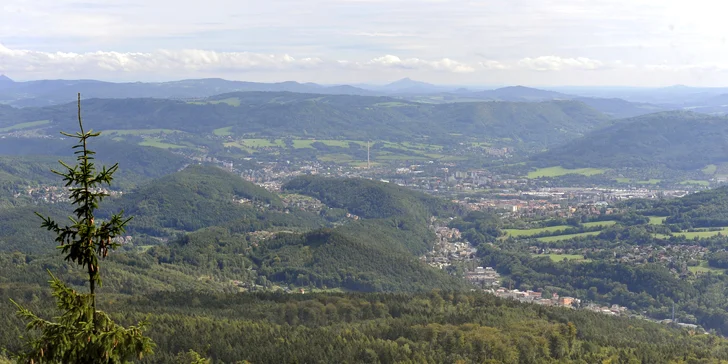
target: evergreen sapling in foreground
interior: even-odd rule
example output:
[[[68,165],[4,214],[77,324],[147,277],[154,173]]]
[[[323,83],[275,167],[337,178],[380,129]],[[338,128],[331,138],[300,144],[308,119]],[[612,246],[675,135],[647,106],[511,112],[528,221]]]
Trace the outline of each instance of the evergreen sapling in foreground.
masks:
[[[100,188],[110,185],[118,168],[118,163],[109,168],[104,166],[99,171],[94,164],[94,152],[87,148],[89,140],[99,136],[100,132],[84,131],[81,115],[80,93],[78,99],[78,120],[80,131],[74,134],[61,133],[78,141],[73,148],[78,163],[72,166],[60,161],[64,171],[52,171],[62,177],[70,193],[71,204],[76,207],[68,225],[63,226],[49,217],[42,217],[42,226],[55,234],[59,249],[64,255],[65,260],[79,265],[87,271],[90,286],[89,293],[79,293],[72,289],[50,272],[50,285],[61,315],[50,321],[42,319],[13,301],[18,308],[18,315],[28,321],[27,328],[33,334],[28,340],[29,349],[20,357],[20,362],[37,363],[121,363],[143,357],[143,355],[152,353],[154,345],[151,339],[143,335],[146,324],[142,322],[136,326],[125,328],[114,323],[107,314],[96,309],[96,288],[101,285],[100,261],[119,246],[114,239],[124,232],[124,227],[132,218],[123,218],[123,212],[112,215],[108,221],[95,221],[94,212],[107,194]]]

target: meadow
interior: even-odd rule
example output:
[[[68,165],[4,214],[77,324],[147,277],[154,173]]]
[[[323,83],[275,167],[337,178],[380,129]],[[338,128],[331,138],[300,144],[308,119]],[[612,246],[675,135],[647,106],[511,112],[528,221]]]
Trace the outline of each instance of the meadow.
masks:
[[[713,231],[706,231],[690,232],[672,233],[676,236],[681,236],[687,239],[702,238],[706,238],[715,236],[719,234],[728,235],[728,227],[722,227],[721,230]]]
[[[587,232],[583,233],[571,234],[552,236],[537,238],[538,241],[545,242],[553,242],[567,240],[578,237],[592,236],[596,236],[601,232],[597,231],[595,232]]]
[[[554,167],[540,168],[534,171],[528,172],[527,178],[532,179],[546,177],[557,177],[566,175],[571,174],[575,174],[587,176],[591,176],[605,173],[607,171],[603,169],[591,168],[567,169],[560,166],[556,166]]]
[[[586,262],[590,261],[589,259],[585,259],[584,256],[580,255],[566,254],[544,254],[542,255],[536,254],[532,256],[536,256],[534,257],[543,256],[548,256],[551,260],[555,262],[559,262],[564,261],[566,258],[570,261],[577,261]]]
[[[725,270],[721,269],[712,267],[709,266],[707,261],[700,261],[700,265],[696,266],[688,266],[688,270],[693,273],[704,273],[723,274]]]
[[[8,127],[0,128],[0,132],[8,132],[26,129],[29,129],[46,125],[50,123],[50,120],[41,120],[39,121],[27,122],[13,125]]]

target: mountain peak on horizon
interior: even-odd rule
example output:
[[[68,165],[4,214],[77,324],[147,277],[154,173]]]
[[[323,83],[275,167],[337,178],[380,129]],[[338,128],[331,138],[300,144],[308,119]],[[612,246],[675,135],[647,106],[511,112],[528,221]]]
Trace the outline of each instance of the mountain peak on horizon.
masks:
[[[426,85],[431,86],[433,85],[425,82],[419,81],[417,81],[412,79],[408,77],[406,77],[399,80],[393,82],[387,85],[388,86],[407,86],[422,85]]]
[[[3,74],[0,74],[0,83],[14,83],[14,81],[7,76]]]

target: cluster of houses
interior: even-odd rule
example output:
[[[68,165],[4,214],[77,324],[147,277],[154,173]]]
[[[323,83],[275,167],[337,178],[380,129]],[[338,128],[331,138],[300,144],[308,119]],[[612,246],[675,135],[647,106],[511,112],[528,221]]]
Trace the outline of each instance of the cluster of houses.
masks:
[[[457,262],[463,262],[473,260],[478,249],[473,247],[467,242],[461,241],[461,234],[459,230],[455,228],[450,228],[443,226],[430,225],[430,229],[434,231],[436,236],[436,240],[434,245],[433,250],[421,257],[421,260],[436,268],[443,269]]]
[[[501,282],[500,281],[500,275],[491,267],[482,267],[478,266],[473,270],[465,273],[465,278],[470,282],[476,285],[487,287],[499,287]]]
[[[485,290],[499,297],[517,300],[521,302],[531,303],[548,306],[553,306],[575,308],[579,306],[581,302],[579,299],[566,296],[561,298],[557,293],[553,293],[551,297],[544,297],[542,292],[527,290],[528,291],[510,290],[503,287],[498,287],[500,288],[487,290]]]
[[[49,203],[63,203],[67,202],[70,195],[70,188],[58,186],[42,186],[38,187],[28,187],[24,190],[26,195],[36,202]],[[97,193],[104,193],[109,196],[117,197],[122,195],[122,191],[116,191],[103,188],[92,188],[90,192]],[[20,194],[15,194],[16,198],[20,197]]]
[[[695,264],[706,259],[709,249],[706,247],[695,244],[671,244],[662,246],[649,244],[651,245],[622,245],[614,247],[609,247],[608,249],[591,247],[587,248],[544,248],[537,246],[529,246],[529,252],[533,254],[560,254],[577,255],[589,257],[598,257],[603,260],[607,260],[616,261],[625,264],[632,264],[637,265],[641,264],[654,263],[662,264],[671,268],[675,269],[675,273],[689,273],[689,264]]]

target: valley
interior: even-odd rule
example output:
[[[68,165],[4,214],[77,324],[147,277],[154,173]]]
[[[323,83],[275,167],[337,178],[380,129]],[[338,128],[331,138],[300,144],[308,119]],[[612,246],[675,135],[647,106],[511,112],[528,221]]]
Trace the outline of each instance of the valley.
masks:
[[[665,359],[679,356],[714,358],[702,345],[721,346],[728,331],[728,306],[721,298],[728,286],[726,247],[728,243],[728,187],[723,186],[726,162],[720,154],[723,117],[670,111],[619,120],[572,99],[456,102],[427,104],[397,97],[271,92],[240,92],[189,99],[96,99],[84,101],[85,120],[102,132],[95,145],[99,165],[119,163],[119,172],[111,185],[94,191],[107,194],[97,213],[100,220],[111,219],[115,210],[134,217],[114,241],[119,247],[104,260],[103,308],[117,312],[118,321],[128,323],[151,313],[151,335],[160,345],[148,362],[171,362],[191,350],[217,360],[360,360],[362,355],[416,361],[454,359],[448,344],[417,332],[423,321],[431,332],[462,337],[471,345],[484,340],[504,348],[461,354],[512,363],[540,350],[547,360],[610,360],[621,356]],[[72,123],[70,104],[4,110],[0,125],[0,298],[11,298],[49,314],[46,270],[57,272],[81,291],[85,283],[81,274],[53,255],[53,235],[41,229],[34,211],[60,219],[70,214],[67,189],[51,171],[60,159],[73,164],[69,141],[56,133]],[[302,348],[279,353],[260,340],[287,340],[292,345],[318,345],[312,336],[349,341],[322,355]],[[0,306],[2,326],[15,328],[0,336],[0,347],[11,353],[20,350],[19,323],[6,299]],[[198,344],[224,334],[246,339],[245,351],[224,341],[207,350]],[[686,143],[667,134],[650,139],[657,123],[673,123]],[[683,153],[695,139],[705,141],[696,155]],[[190,327],[190,340],[168,334],[180,327]],[[639,144],[619,137],[640,131]],[[363,342],[379,342],[363,351],[353,347]],[[524,328],[531,326],[546,330],[546,337]],[[530,341],[520,344],[514,335],[526,335]],[[678,351],[660,354],[662,344]],[[677,350],[675,342],[691,342]],[[496,316],[514,317],[496,322]]]

